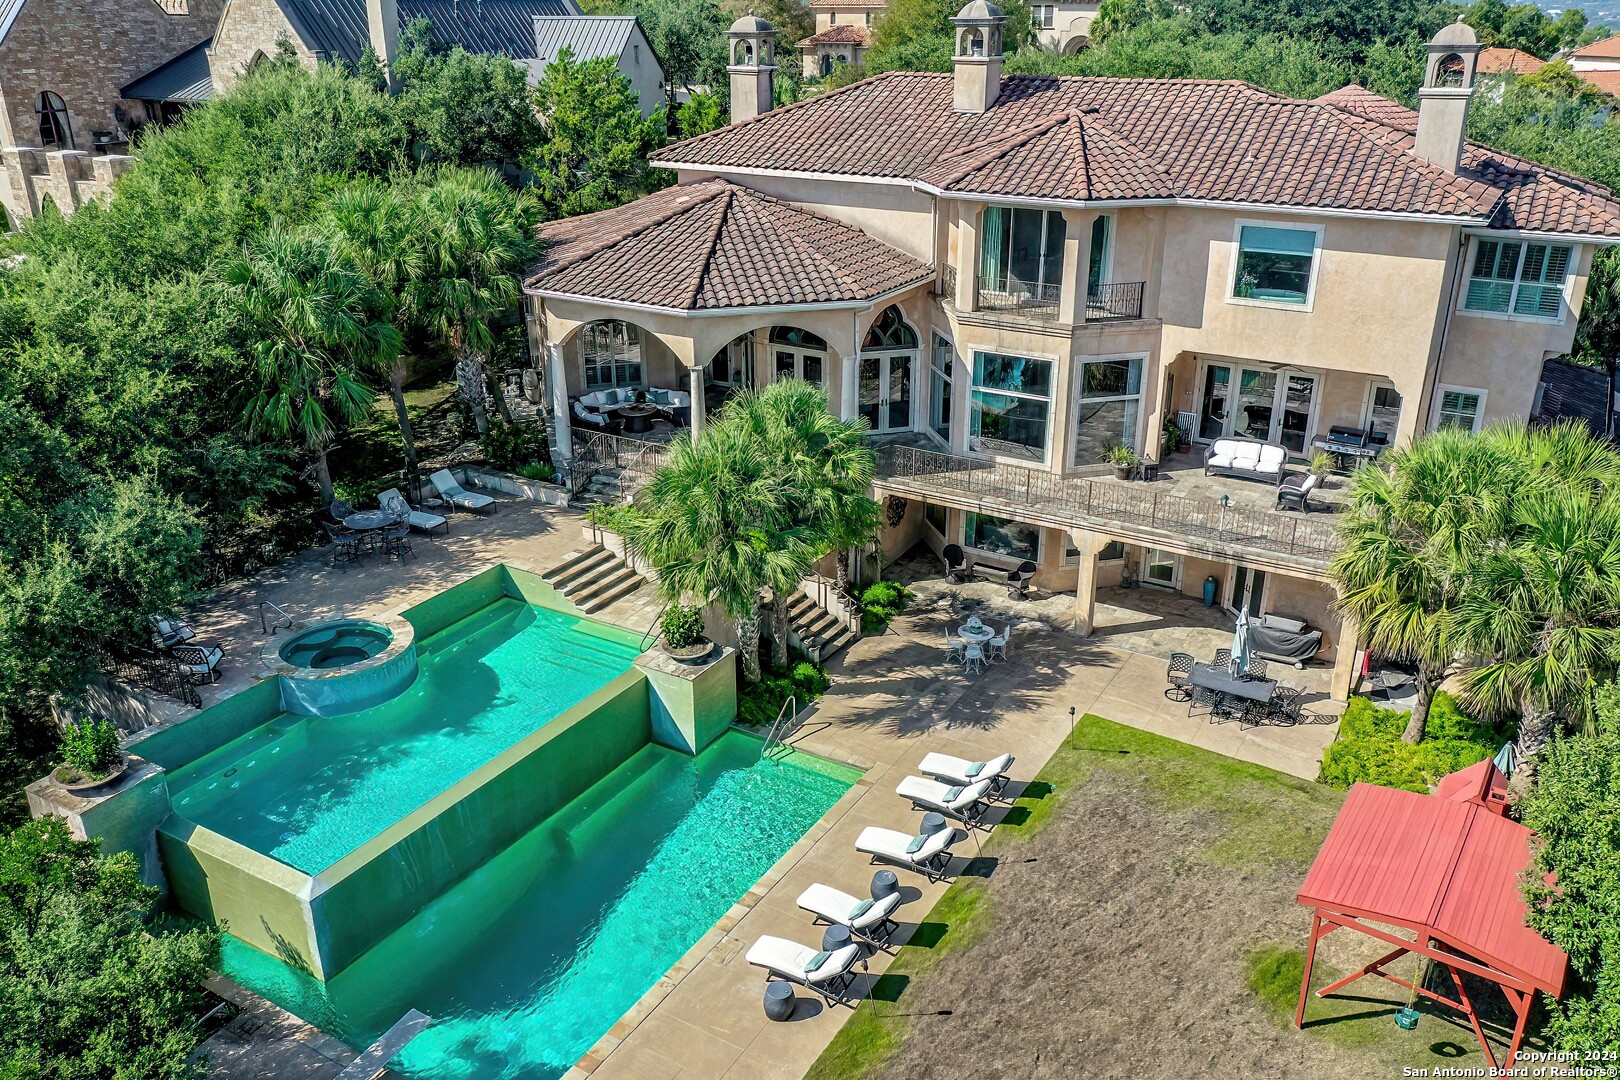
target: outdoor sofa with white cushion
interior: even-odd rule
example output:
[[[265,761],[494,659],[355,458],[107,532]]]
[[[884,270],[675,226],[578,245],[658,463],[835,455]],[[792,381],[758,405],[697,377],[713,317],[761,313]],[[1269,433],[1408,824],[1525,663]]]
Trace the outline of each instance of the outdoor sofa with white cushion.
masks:
[[[945,828],[930,835],[914,835],[874,826],[865,828],[856,840],[857,850],[871,856],[873,861],[884,860],[919,871],[931,880],[943,880],[951,857],[949,850],[956,839],[955,829]]]
[[[831,952],[820,951],[780,937],[762,936],[747,950],[746,959],[750,965],[764,968],[773,976],[802,985],[826,998],[830,1003],[851,1005],[847,993],[855,977],[852,969],[863,953],[861,945],[853,943]]]
[[[908,776],[897,786],[897,793],[911,801],[915,809],[934,810],[959,819],[970,825],[976,824],[988,807],[986,799],[992,785],[992,779],[986,778],[964,786],[916,776]]]
[[[616,429],[620,422],[612,414],[613,410],[636,402],[636,394],[641,393],[646,404],[653,406],[671,423],[678,427],[690,427],[691,399],[689,392],[654,387],[642,391],[632,388],[619,388],[594,391],[580,396],[574,401],[574,415],[588,424],[606,430],[610,427]]]
[[[991,780],[990,796],[994,797],[1002,794],[1009,779],[1008,771],[1015,760],[1013,754],[1005,753],[985,761],[974,761],[937,752],[929,752],[924,758],[919,767],[924,774],[955,784],[968,785],[983,780]]]
[[[880,900],[868,899],[863,900],[824,884],[816,883],[808,887],[797,899],[797,906],[815,916],[817,920],[848,927],[852,933],[880,947],[885,946],[898,927],[892,916],[901,902],[901,893],[897,890]]]
[[[405,519],[411,527],[427,532],[443,527],[447,534],[450,527],[446,518],[410,506],[397,488],[391,488],[380,493],[378,497],[379,508],[388,512],[397,512],[402,506],[405,511]]]
[[[441,500],[458,509],[478,511],[488,507],[493,513],[496,504],[495,500],[488,495],[465,491],[448,470],[440,470],[432,473],[429,479],[434,486]]]
[[[1288,451],[1283,445],[1237,436],[1227,436],[1216,439],[1204,452],[1205,475],[1217,475],[1260,480],[1276,484],[1281,482]]]
[[[610,413],[600,411],[601,407],[599,403],[594,408],[586,402],[586,398],[598,396],[593,394],[574,400],[572,406],[572,423],[610,434],[618,434],[622,429],[622,423]]]

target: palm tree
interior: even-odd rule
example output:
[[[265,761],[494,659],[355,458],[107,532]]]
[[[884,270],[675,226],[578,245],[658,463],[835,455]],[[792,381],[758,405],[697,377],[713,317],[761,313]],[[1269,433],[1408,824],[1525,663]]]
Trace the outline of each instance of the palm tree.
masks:
[[[758,605],[761,591],[774,583],[800,580],[815,558],[805,535],[792,526],[791,486],[744,425],[715,421],[695,441],[681,440],[673,444],[671,455],[638,496],[638,513],[623,528],[628,549],[657,568],[660,594],[666,601],[681,602],[691,598],[718,601],[735,624],[747,680],[760,680]]]
[[[536,250],[525,199],[507,188],[492,171],[481,169],[446,169],[420,195],[418,202],[425,239],[425,266],[413,292],[413,302],[425,326],[441,337],[456,357],[458,382],[481,434],[489,429],[485,398],[489,394],[486,358],[494,342],[491,321],[515,307],[522,296],[517,275]],[[500,394],[493,397],[504,407]]]
[[[1455,635],[1464,655],[1462,685],[1465,704],[1488,715],[1520,714],[1527,743],[1537,743],[1553,720],[1588,721],[1592,688],[1614,678],[1620,655],[1620,454],[1576,425],[1533,430],[1516,426],[1488,432],[1487,437],[1522,461],[1519,478],[1503,477],[1516,488],[1506,540],[1483,551],[1457,612]]]
[[[390,301],[390,313],[401,334],[420,317],[416,307],[418,287],[426,261],[424,248],[425,232],[416,205],[397,188],[361,180],[339,192],[332,200],[327,219],[339,244]],[[407,476],[411,489],[418,484],[418,464],[413,430],[407,409],[403,389],[409,368],[407,355],[402,348],[389,359],[384,372],[401,435]]]
[[[1454,624],[1465,584],[1481,549],[1503,535],[1514,494],[1499,481],[1513,463],[1497,443],[1452,428],[1429,435],[1394,453],[1378,468],[1364,468],[1356,472],[1346,510],[1337,524],[1341,545],[1329,568],[1339,593],[1338,608],[1361,629],[1370,650],[1417,664],[1417,696],[1403,740],[1415,744],[1423,738],[1431,698],[1458,655],[1459,643]]]
[[[224,303],[250,326],[257,388],[248,410],[252,431],[277,438],[298,437],[309,453],[324,503],[334,498],[326,456],[337,428],[332,413],[349,422],[366,415],[374,396],[359,374],[388,362],[401,348],[400,334],[385,316],[387,304],[371,281],[327,235],[275,227],[249,241],[241,254],[225,261],[217,272]]]

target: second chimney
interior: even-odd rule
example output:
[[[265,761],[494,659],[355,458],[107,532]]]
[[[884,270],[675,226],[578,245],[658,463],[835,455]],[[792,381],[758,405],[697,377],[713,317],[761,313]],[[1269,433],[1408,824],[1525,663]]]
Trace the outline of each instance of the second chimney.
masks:
[[[1439,30],[1427,47],[1428,55],[1423,85],[1419,92],[1419,114],[1414,151],[1419,156],[1454,174],[1459,167],[1466,136],[1467,108],[1473,92],[1477,60],[1481,47],[1473,29],[1460,20]]]
[[[775,63],[774,58],[774,28],[766,21],[754,15],[747,15],[738,19],[729,29],[730,63],[728,67],[731,95],[731,123],[738,123],[769,111],[773,105]]]

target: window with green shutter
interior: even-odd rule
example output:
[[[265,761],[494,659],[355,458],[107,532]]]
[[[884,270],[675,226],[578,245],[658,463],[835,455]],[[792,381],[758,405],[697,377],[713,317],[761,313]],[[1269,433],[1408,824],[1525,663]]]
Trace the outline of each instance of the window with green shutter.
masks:
[[[1572,254],[1571,246],[1481,239],[1476,245],[1464,305],[1467,310],[1508,314],[1536,318],[1557,319],[1562,312],[1563,292]]]

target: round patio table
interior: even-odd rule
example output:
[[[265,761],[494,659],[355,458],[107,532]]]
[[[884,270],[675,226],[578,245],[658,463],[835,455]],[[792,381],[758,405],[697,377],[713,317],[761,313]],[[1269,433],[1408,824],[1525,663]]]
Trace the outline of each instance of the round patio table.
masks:
[[[398,520],[396,516],[386,511],[378,510],[360,511],[349,515],[343,519],[343,524],[348,528],[357,532],[365,532],[380,529],[394,523]]]
[[[988,642],[996,635],[996,631],[988,624],[968,622],[958,628],[957,633],[963,640],[982,645]]]
[[[617,414],[622,421],[626,432],[634,434],[649,433],[652,429],[652,421],[658,410],[653,405],[639,404],[624,406],[617,410]]]

